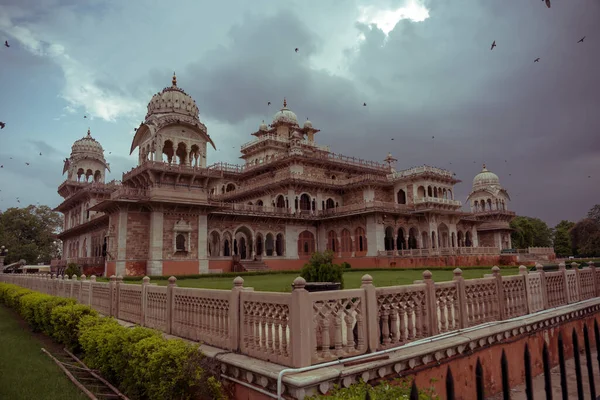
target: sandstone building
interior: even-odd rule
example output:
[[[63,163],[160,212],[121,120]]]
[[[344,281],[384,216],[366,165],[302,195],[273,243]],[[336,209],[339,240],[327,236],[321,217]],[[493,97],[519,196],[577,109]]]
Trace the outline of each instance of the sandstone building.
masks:
[[[473,189],[468,198],[470,213],[462,210],[463,203],[454,197],[454,185],[460,182],[451,171],[428,166],[396,171],[391,154],[381,163],[335,154],[315,140],[319,132],[309,120],[301,124],[285,102],[269,125],[262,123],[249,142],[241,146],[242,165],[219,163],[207,165],[207,146],[215,147],[206,127],[201,121],[195,101],[180,88],[174,75],[172,84],[151,98],[144,121],[137,129],[129,152],[138,151],[138,165],[123,175],[122,181],[105,182],[105,173],[108,168],[101,145],[90,133],[75,142],[63,170],[67,177],[57,190],[64,200],[56,209],[65,215],[64,231],[59,235],[63,242],[63,258],[54,265],[76,262],[95,274],[150,275],[178,275],[237,270],[276,269],[299,269],[314,250],[332,250],[341,261],[347,261],[354,267],[375,267],[421,265],[489,265],[498,263],[502,249],[511,249],[509,222],[515,214],[507,209],[510,198],[495,174],[485,168],[473,179]]]

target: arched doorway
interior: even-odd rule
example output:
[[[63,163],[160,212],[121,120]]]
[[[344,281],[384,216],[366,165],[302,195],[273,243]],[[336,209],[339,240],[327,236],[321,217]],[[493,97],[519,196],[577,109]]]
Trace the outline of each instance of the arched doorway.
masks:
[[[283,234],[279,233],[276,236],[276,241],[275,245],[276,255],[279,256],[283,256],[284,254],[284,239]]]
[[[350,231],[347,229],[343,229],[341,233],[341,252],[346,255],[350,255],[352,252],[352,239]]]
[[[392,227],[387,227],[385,230],[384,247],[386,251],[393,251],[394,249],[394,232]]]
[[[235,235],[236,250],[235,254],[239,255],[241,259],[249,259],[252,257],[253,239],[253,235],[249,228],[245,226],[241,226],[236,230]]]
[[[450,247],[450,238],[449,229],[445,223],[441,223],[438,227],[439,239],[439,243],[441,248],[446,248]]]
[[[403,228],[399,228],[397,232],[396,247],[397,250],[405,250],[406,248],[405,234]]]
[[[337,240],[337,235],[335,231],[331,229],[328,233],[327,251],[328,250],[332,251],[335,253],[339,252],[338,251]]]
[[[418,247],[418,240],[417,242],[418,231],[413,227],[409,229],[408,248],[411,249],[417,249]]]
[[[273,256],[274,252],[274,239],[272,234],[270,233],[269,232],[266,236],[265,243],[265,247],[266,255],[269,256]]]
[[[281,209],[285,209],[286,208],[284,196],[283,195],[279,195],[276,200],[276,207]]]
[[[309,195],[305,193],[300,196],[300,210],[303,211],[310,211],[311,207],[311,200]]]
[[[472,245],[472,235],[470,231],[467,231],[465,236],[465,247],[471,247]]]
[[[310,257],[315,250],[315,242],[314,235],[309,231],[305,230],[299,234],[298,243],[298,255],[305,258]]]
[[[458,231],[457,233],[457,237],[458,247],[464,247],[464,235],[462,231]]]
[[[355,231],[355,255],[359,256],[360,255],[365,255],[367,251],[367,247],[366,236],[364,228],[360,227],[357,227]]]
[[[257,234],[256,239],[256,255],[261,256],[263,255],[263,238],[261,234]]]
[[[406,204],[406,194],[404,190],[402,189],[400,189],[397,193],[397,203],[400,204]]]

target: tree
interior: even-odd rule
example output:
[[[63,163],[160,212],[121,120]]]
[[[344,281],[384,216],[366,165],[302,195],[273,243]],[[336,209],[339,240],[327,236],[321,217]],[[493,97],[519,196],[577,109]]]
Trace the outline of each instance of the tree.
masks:
[[[592,207],[588,213],[588,218],[595,220],[598,223],[600,223],[600,204],[597,204],[593,207]]]
[[[556,226],[553,231],[553,238],[554,250],[557,255],[566,257],[573,255],[574,251],[571,240],[570,231],[575,225],[575,223],[566,220],[562,220]]]
[[[23,208],[9,208],[0,214],[0,244],[5,246],[9,250],[5,260],[5,265],[22,259],[31,264],[48,263],[57,253],[57,243],[56,235],[62,227],[62,216],[47,206],[35,206],[31,205]]]
[[[545,222],[538,218],[520,216],[513,219],[510,223],[510,227],[514,230],[511,235],[513,247],[522,249],[530,247],[552,247],[552,231]]]
[[[591,218],[585,218],[577,223],[570,231],[572,243],[577,250],[577,254],[581,256],[591,256],[591,257],[600,255],[600,223]]]

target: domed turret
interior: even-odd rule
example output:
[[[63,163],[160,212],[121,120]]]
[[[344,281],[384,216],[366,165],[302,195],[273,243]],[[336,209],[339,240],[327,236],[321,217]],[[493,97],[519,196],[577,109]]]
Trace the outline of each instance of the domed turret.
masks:
[[[110,171],[109,165],[106,161],[104,155],[104,151],[100,143],[95,139],[91,135],[89,128],[86,136],[74,142],[70,157],[65,160],[65,164],[63,170],[63,174],[68,171],[68,179],[80,182],[104,182],[105,172],[106,168]]]
[[[485,163],[481,172],[474,177],[473,182],[473,190],[477,187],[498,186],[500,185],[499,178],[497,175],[487,169]]]
[[[313,127],[312,123],[311,121],[307,119],[304,123],[303,128],[306,129],[312,129]]]
[[[268,130],[268,126],[267,125],[264,121],[265,120],[263,120],[259,127],[259,131],[266,131]]]
[[[161,92],[154,95],[148,105],[146,119],[148,119],[151,115],[162,114],[180,114],[193,117],[197,119],[198,118],[199,110],[194,100],[185,92],[181,88],[177,87],[177,80],[175,72],[172,79],[172,86],[164,88]]]
[[[298,122],[296,114],[292,111],[287,108],[287,104],[286,99],[284,99],[283,108],[274,115],[272,125],[285,124],[294,126],[298,126]]]

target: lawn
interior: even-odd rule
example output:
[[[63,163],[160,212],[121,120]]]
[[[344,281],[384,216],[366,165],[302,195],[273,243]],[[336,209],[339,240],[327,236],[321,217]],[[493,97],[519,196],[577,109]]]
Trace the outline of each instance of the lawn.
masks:
[[[347,289],[360,287],[362,276],[368,273],[372,276],[374,285],[379,287],[411,284],[416,280],[422,279],[423,270],[410,269],[372,270],[350,271],[344,274],[344,284]],[[257,291],[263,291],[282,292],[291,291],[291,285],[297,274],[283,273],[281,274],[254,275],[244,276],[244,286],[253,288]],[[214,289],[231,289],[233,285],[233,277],[205,277],[193,279],[179,279],[176,284],[181,287],[207,288]],[[464,279],[481,278],[485,274],[491,274],[491,268],[483,268],[479,269],[463,269],[463,275]],[[433,281],[447,281],[453,278],[453,270],[432,270]],[[502,275],[513,275],[518,273],[518,268],[502,268]],[[159,285],[167,285],[167,280],[154,280]]]
[[[0,306],[0,399],[23,400],[33,399],[72,400],[84,400],[88,397],[80,392],[53,361],[45,354],[40,349],[46,346],[36,338],[18,319],[13,313],[3,306]]]

